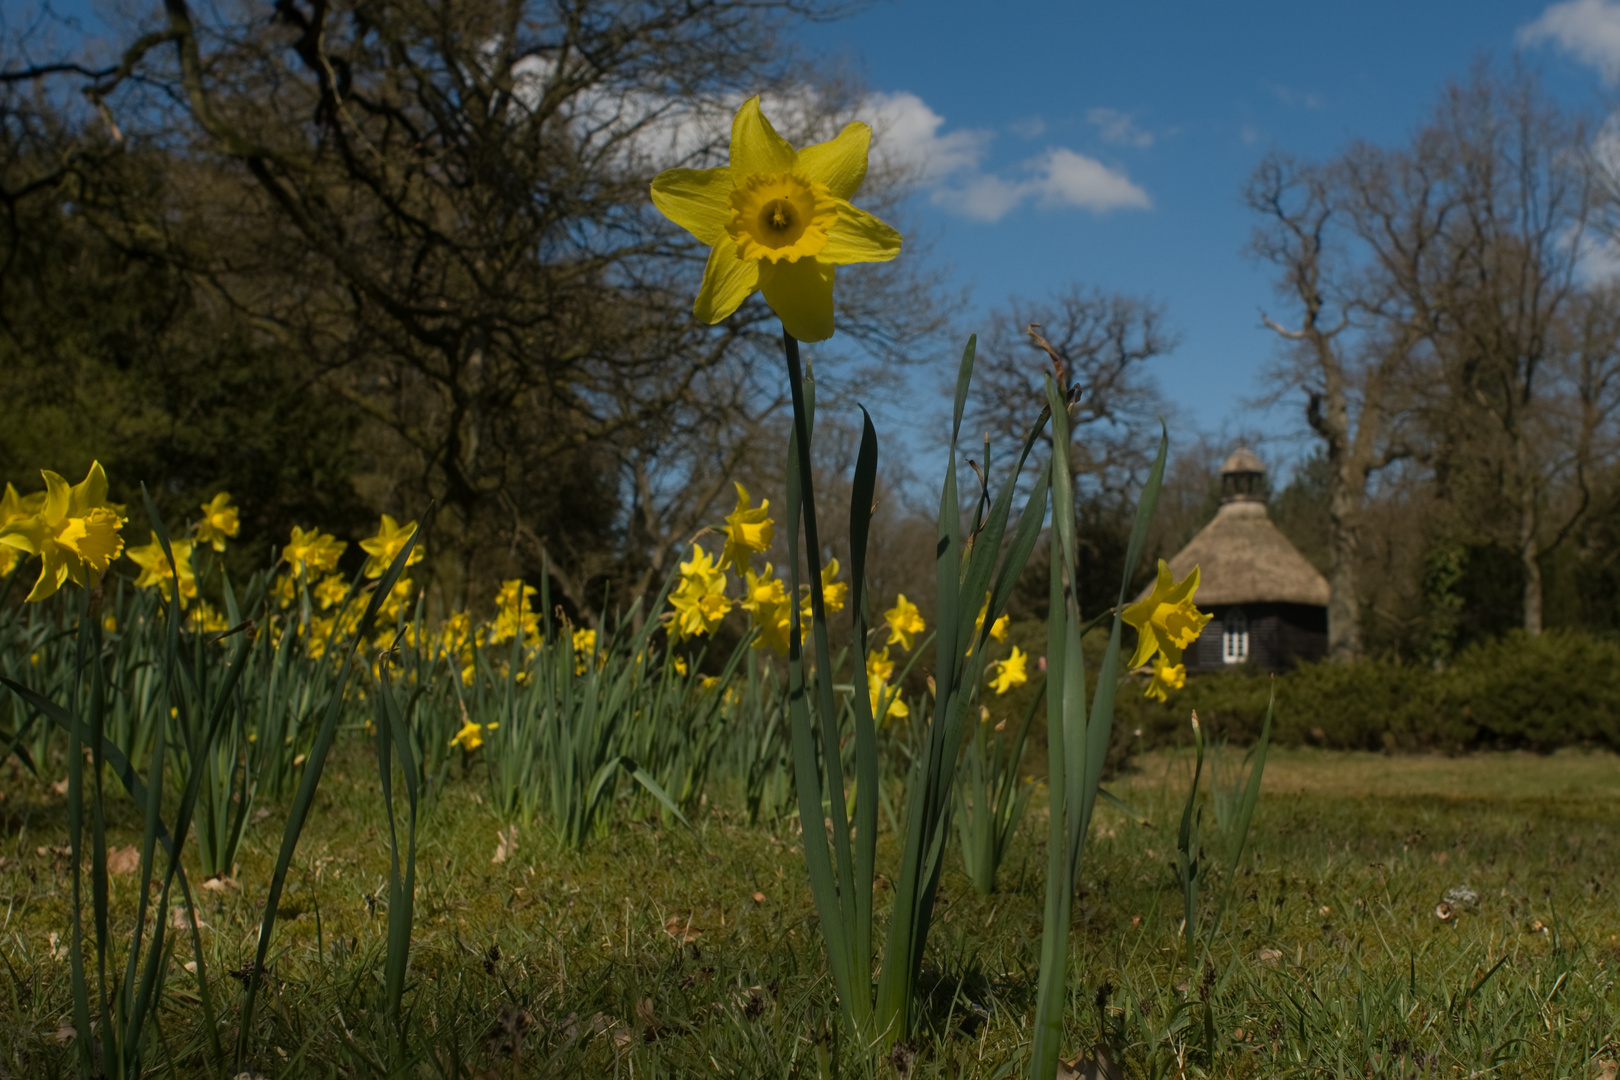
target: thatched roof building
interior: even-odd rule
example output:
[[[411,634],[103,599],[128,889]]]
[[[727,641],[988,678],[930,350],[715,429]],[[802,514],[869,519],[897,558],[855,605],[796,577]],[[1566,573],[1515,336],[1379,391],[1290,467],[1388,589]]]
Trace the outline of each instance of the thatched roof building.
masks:
[[[1187,650],[1184,659],[1188,672],[1217,670],[1244,663],[1266,670],[1285,670],[1301,660],[1319,660],[1326,652],[1328,582],[1270,521],[1265,504],[1264,465],[1252,451],[1240,447],[1221,466],[1223,501],[1214,519],[1168,562],[1178,581],[1198,565],[1202,581],[1195,598],[1199,607],[1214,616],[1195,645]]]

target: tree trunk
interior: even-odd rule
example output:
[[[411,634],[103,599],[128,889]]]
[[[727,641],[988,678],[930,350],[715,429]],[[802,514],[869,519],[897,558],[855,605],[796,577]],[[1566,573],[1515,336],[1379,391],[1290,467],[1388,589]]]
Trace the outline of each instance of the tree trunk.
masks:
[[[1377,419],[1364,410],[1357,438],[1352,438],[1348,403],[1341,372],[1322,341],[1317,348],[1323,357],[1322,368],[1327,374],[1325,393],[1312,395],[1307,406],[1307,421],[1327,446],[1330,546],[1328,622],[1328,659],[1335,663],[1356,662],[1362,655],[1356,570],[1359,553],[1360,517],[1365,500],[1368,471],[1359,445],[1376,437]]]
[[[1519,544],[1519,552],[1524,572],[1523,601],[1523,628],[1529,635],[1538,636],[1543,632],[1543,586],[1539,561],[1540,549],[1536,534],[1535,496],[1533,486],[1527,485],[1526,493],[1522,498]]]
[[[1328,658],[1335,663],[1348,663],[1359,659],[1362,653],[1356,568],[1359,554],[1359,518],[1365,487],[1357,485],[1351,472],[1341,460],[1330,472],[1329,514],[1331,527],[1328,618]],[[1330,448],[1330,459],[1338,455]]]

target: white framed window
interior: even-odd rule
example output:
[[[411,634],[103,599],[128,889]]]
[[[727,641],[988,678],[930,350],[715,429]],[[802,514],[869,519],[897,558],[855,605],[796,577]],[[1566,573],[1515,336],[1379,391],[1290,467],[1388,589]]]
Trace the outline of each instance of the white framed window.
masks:
[[[1250,640],[1248,620],[1242,608],[1231,608],[1222,617],[1222,645],[1223,661],[1228,664],[1239,664],[1248,660]]]

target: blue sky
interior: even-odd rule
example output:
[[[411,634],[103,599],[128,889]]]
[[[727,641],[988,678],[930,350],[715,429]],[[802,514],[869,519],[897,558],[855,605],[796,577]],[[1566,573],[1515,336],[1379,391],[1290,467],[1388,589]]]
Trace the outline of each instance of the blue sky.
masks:
[[[1570,105],[1602,114],[1608,76],[1620,70],[1620,0],[1580,0],[1557,4],[1447,0],[1337,3],[986,3],[981,0],[888,0],[850,19],[810,29],[808,43],[858,71],[891,115],[890,151],[934,160],[932,174],[907,207],[912,220],[935,240],[931,257],[950,265],[953,283],[971,287],[973,306],[961,322],[964,334],[1010,295],[1040,296],[1073,281],[1160,299],[1182,336],[1178,349],[1155,366],[1166,396],[1202,431],[1231,438],[1244,431],[1276,438],[1300,432],[1301,411],[1295,398],[1266,413],[1245,406],[1270,388],[1259,377],[1277,345],[1259,324],[1258,309],[1279,310],[1268,272],[1242,253],[1253,222],[1239,195],[1255,164],[1273,147],[1306,159],[1330,156],[1355,138],[1398,144],[1426,119],[1447,79],[1463,77],[1478,57],[1508,63],[1516,49],[1545,75],[1550,90]],[[1309,444],[1277,442],[1268,452],[1278,464]]]

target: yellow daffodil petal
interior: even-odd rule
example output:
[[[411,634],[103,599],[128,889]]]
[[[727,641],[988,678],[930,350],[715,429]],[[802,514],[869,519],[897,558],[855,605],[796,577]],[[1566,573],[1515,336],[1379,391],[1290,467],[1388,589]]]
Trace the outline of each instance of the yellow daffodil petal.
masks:
[[[39,516],[45,522],[53,526],[58,525],[68,515],[70,504],[70,488],[61,476],[50,470],[41,470],[42,476],[46,484],[46,498]]]
[[[833,298],[834,266],[818,259],[802,258],[794,262],[760,263],[760,288],[766,300],[781,320],[787,332],[802,342],[819,342],[832,337],[835,328]]]
[[[1156,637],[1149,631],[1145,629],[1139,632],[1137,647],[1125,669],[1133,670],[1145,664],[1154,654],[1158,649],[1158,643]]]
[[[828,232],[827,244],[817,255],[818,259],[835,264],[889,261],[900,253],[902,242],[900,233],[873,215],[845,201],[839,200],[837,221]]]
[[[1198,587],[1200,580],[1200,567],[1195,565],[1183,581],[1170,587],[1162,602],[1173,605],[1178,604],[1192,596]],[[1162,573],[1168,578],[1170,574],[1168,566],[1161,560],[1160,565]]]
[[[825,184],[838,199],[847,200],[853,196],[863,182],[867,169],[872,129],[863,122],[851,122],[834,139],[807,147],[798,152],[795,169],[809,180]]]
[[[86,478],[70,490],[70,512],[75,516],[83,516],[93,508],[101,506],[106,502],[108,483],[105,473],[98,461],[93,461],[87,473]]]
[[[694,316],[700,321],[714,325],[728,316],[760,285],[760,266],[759,262],[740,260],[736,254],[736,244],[728,240],[712,248],[706,266],[702,284],[694,305]]]
[[[732,213],[730,199],[734,186],[731,169],[726,166],[705,170],[674,168],[659,174],[651,185],[652,201],[662,213],[706,245],[715,245],[725,234],[725,229]]]
[[[730,168],[734,179],[740,179],[758,173],[785,173],[793,168],[796,154],[791,145],[778,133],[762,113],[759,98],[755,96],[744,103],[734,118],[730,154]]]

